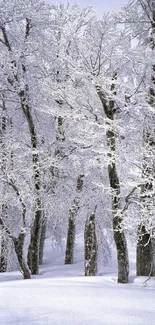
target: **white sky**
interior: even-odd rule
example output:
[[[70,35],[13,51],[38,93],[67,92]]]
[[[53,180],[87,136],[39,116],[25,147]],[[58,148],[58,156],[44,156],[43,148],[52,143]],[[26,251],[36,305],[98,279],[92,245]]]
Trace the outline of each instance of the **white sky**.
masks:
[[[110,11],[115,11],[120,10],[122,6],[126,5],[128,2],[128,0],[60,0],[62,1],[56,0],[51,0],[51,2],[53,2],[57,4],[61,2],[62,3],[68,3],[68,2],[73,4],[76,3],[82,6],[93,6],[95,9],[97,13],[97,14],[102,16],[102,13]]]

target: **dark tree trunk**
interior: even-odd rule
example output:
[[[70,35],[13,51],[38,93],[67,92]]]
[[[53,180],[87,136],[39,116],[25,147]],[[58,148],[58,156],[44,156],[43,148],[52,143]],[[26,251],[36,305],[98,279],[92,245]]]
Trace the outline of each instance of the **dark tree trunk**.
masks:
[[[26,117],[29,128],[30,135],[31,141],[32,154],[33,170],[34,181],[35,199],[35,214],[34,221],[31,233],[30,246],[29,245],[28,260],[29,265],[32,274],[38,274],[39,272],[39,256],[40,242],[42,223],[42,206],[40,193],[41,185],[40,177],[39,164],[39,157],[37,153],[36,154],[37,146],[37,138],[33,120],[30,107],[29,104],[28,98],[28,94],[24,91],[19,93],[20,96],[22,109],[25,116]]]
[[[116,246],[117,252],[118,271],[118,283],[128,283],[129,268],[128,253],[127,244],[125,236],[124,231],[122,231],[122,225],[121,227],[122,218],[121,218],[114,216],[113,223],[114,238]]]
[[[72,206],[69,211],[69,217],[68,226],[67,239],[65,257],[65,264],[73,264],[74,256],[75,239],[76,221],[77,214],[79,207],[79,202],[80,200],[78,196],[79,193],[82,192],[83,184],[83,179],[84,175],[79,175],[77,182],[76,188],[77,196],[74,200]]]
[[[39,168],[39,157],[37,151],[38,147],[37,140],[37,136],[34,124],[31,108],[29,96],[29,86],[27,83],[25,58],[24,53],[21,53],[20,61],[21,65],[19,70],[17,68],[17,64],[15,60],[11,61],[12,73],[12,79],[8,78],[8,83],[13,86],[19,97],[21,105],[22,110],[27,122],[30,136],[33,169],[34,187],[34,197],[35,213],[34,218],[33,229],[31,233],[30,245],[29,250],[29,257],[30,255],[29,262],[31,259],[31,270],[32,274],[39,274],[39,252],[41,231],[42,221],[42,207],[40,191],[41,189],[40,173]],[[9,52],[12,53],[12,49],[9,40],[5,26],[1,28],[1,30],[3,35],[4,41],[5,46],[7,47]],[[31,30],[31,21],[26,17],[25,34],[25,41],[27,41]],[[22,73],[23,80],[25,80],[25,86],[21,88],[20,79],[18,74],[18,70]]]
[[[146,151],[146,155],[144,152],[144,159],[142,175],[144,181],[146,178],[146,182],[142,188],[141,193],[141,202],[146,209],[148,213],[148,220],[152,218],[154,213],[150,208],[152,200],[154,193],[153,183],[152,181],[155,177],[154,159],[155,151],[155,130],[154,126],[155,124],[155,120],[154,113],[152,114],[150,109],[146,117],[145,125],[143,134],[144,146]],[[155,276],[155,249],[154,238],[152,238],[146,221],[145,226],[143,222],[138,226],[137,239],[137,250],[136,263],[137,275],[142,276]],[[148,0],[148,7],[147,7],[150,17],[150,31],[148,39],[148,45],[152,51],[155,49],[155,1]],[[155,106],[155,63],[152,66],[152,72],[148,94],[148,104],[154,108]],[[152,195],[150,194],[152,190]]]
[[[31,244],[32,238],[32,230],[31,232],[30,243],[29,244],[27,258],[27,263],[30,270],[32,269],[32,248]]]
[[[8,243],[7,235],[3,232],[2,231],[1,238],[1,245],[0,260],[0,272],[6,272],[7,270],[7,262],[8,254],[7,241]]]
[[[23,256],[23,252],[24,244],[25,234],[20,234],[18,238],[13,238],[14,246],[15,250],[18,260],[24,279],[29,279],[31,278],[29,269],[25,261]]]
[[[118,283],[128,283],[129,266],[128,255],[127,244],[124,232],[122,225],[122,215],[120,212],[120,185],[117,171],[116,160],[115,155],[116,157],[116,146],[115,133],[113,127],[113,122],[115,117],[116,107],[115,100],[114,98],[116,94],[115,87],[115,83],[117,79],[117,74],[114,74],[113,81],[111,87],[111,91],[112,99],[107,100],[106,96],[100,87],[97,86],[96,89],[104,110],[105,115],[108,120],[111,120],[110,129],[106,133],[108,152],[108,156],[109,160],[108,165],[108,171],[109,181],[111,189],[112,199],[113,226],[114,238],[116,246],[117,251],[118,273]]]
[[[147,225],[147,221],[145,216],[144,217],[145,221],[145,225],[144,225],[143,221],[139,224],[137,234],[137,239],[136,260],[136,268],[137,276],[154,276],[155,274],[155,251],[154,238],[151,237],[151,233],[148,226]],[[152,179],[152,173],[146,162],[145,163],[145,169],[143,165],[143,173],[142,177],[147,179],[147,180],[146,184],[144,184],[141,190],[141,202],[143,206],[146,210],[148,214],[148,221],[153,218],[153,215],[151,210],[150,203],[152,200],[151,190],[153,190],[152,183],[152,181],[148,182],[148,181],[151,176]],[[142,213],[142,220],[143,218],[143,211]]]
[[[151,238],[152,252],[152,258],[151,263],[152,261],[151,270],[151,276],[155,276],[155,238]]]
[[[69,212],[68,228],[67,235],[66,249],[65,256],[65,264],[72,264],[74,259],[74,254],[75,238],[75,234],[76,220],[77,212],[79,208],[79,201],[78,197],[76,197],[73,202]],[[56,135],[57,147],[55,151],[55,157],[56,155],[58,161],[62,159],[65,155],[64,146],[65,139],[64,124],[64,120],[60,115],[57,120],[57,130]],[[78,194],[78,192],[82,191],[83,179],[83,174],[78,177],[76,190]],[[58,180],[59,176],[59,170],[54,168],[53,171],[54,171],[53,176],[55,176]],[[61,107],[63,103],[61,100],[56,100],[56,101],[59,105]],[[57,74],[59,77],[59,70]]]
[[[116,165],[115,162],[111,162],[108,167],[108,171],[110,184],[112,192],[112,203],[113,223],[114,239],[115,241],[117,253],[118,271],[118,283],[128,283],[129,266],[128,255],[127,245],[125,236],[122,225],[122,214],[118,211],[120,211],[120,186],[118,177],[116,169]],[[112,144],[114,140],[114,136],[110,130],[110,138],[109,136],[109,132],[107,132],[107,140],[112,142]],[[113,150],[116,147],[112,146]]]
[[[65,260],[65,264],[73,264],[74,256],[75,237],[75,221],[76,207],[74,212],[73,210],[71,211],[70,209],[70,213],[68,225],[67,240],[66,247]]]
[[[46,219],[44,218],[42,222],[42,226],[41,233],[40,242],[39,257],[39,264],[41,265],[43,261],[44,249],[45,240],[46,234]]]
[[[2,111],[1,130],[1,134],[0,141],[2,148],[2,165],[1,169],[4,176],[6,175],[6,167],[7,159],[6,154],[5,137],[7,125],[7,110],[5,100],[5,96],[2,92],[1,96],[2,106]],[[7,242],[7,236],[5,232],[3,231],[2,230],[1,239],[1,243],[0,262],[0,272],[6,272],[7,270],[7,257],[8,253]],[[2,203],[2,213],[1,217],[4,222],[7,218],[7,203]],[[4,186],[3,194],[5,194],[7,191],[6,186]]]
[[[30,242],[28,250],[28,265],[31,271],[31,274],[38,274],[39,272],[39,253],[40,247],[41,229],[42,225],[41,223],[42,213],[41,209],[35,212],[35,219],[32,227],[31,232]]]
[[[152,273],[153,269],[152,260],[153,258],[152,253],[153,255],[152,246],[151,237],[149,233],[147,231],[145,227],[146,226],[139,226],[138,230],[138,234],[137,251],[137,258],[136,262],[137,272],[137,276],[149,276],[153,275]]]
[[[84,240],[84,247],[85,251],[84,258],[85,276],[95,276],[97,273],[97,241],[95,225],[95,214],[92,214],[86,221],[85,225]]]

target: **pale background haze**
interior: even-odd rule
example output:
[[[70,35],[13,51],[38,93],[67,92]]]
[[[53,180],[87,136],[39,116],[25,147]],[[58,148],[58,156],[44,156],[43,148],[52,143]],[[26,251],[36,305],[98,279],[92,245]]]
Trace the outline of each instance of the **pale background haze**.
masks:
[[[56,0],[52,0],[54,1],[47,0],[56,4],[63,3],[68,3],[74,4],[76,3],[83,7],[86,6],[93,6],[98,15],[99,15],[103,16],[101,15],[105,12],[112,11],[116,11],[120,10],[122,6],[126,5],[128,2],[128,0],[76,0],[78,1],[72,0],[61,0],[63,1]]]

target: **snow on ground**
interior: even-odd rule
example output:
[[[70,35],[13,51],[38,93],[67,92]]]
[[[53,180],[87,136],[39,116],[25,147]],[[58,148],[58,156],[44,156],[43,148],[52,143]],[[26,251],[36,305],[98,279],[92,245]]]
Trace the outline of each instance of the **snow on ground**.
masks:
[[[117,284],[116,263],[114,258],[111,267],[100,268],[98,277],[83,277],[83,257],[81,239],[79,235],[78,245],[76,249],[76,257],[75,264],[71,266],[63,265],[64,257],[60,250],[52,250],[47,240],[47,244],[44,263],[40,270],[40,276],[35,276],[30,280],[22,280],[22,275],[18,272],[9,272],[5,274],[0,274],[0,324],[3,325],[155,325],[155,281],[153,278],[144,285],[145,278],[135,276],[135,271],[133,270],[135,257],[133,250],[130,253],[131,269],[130,283],[126,285],[121,284]]]

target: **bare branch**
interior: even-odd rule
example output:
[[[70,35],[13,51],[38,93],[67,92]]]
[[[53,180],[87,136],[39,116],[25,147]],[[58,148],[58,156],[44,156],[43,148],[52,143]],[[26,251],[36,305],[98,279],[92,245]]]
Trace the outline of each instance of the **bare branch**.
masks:
[[[23,222],[24,228],[26,225],[26,207],[23,201],[20,193],[17,187],[12,179],[8,180],[10,181],[3,181],[6,183],[10,186],[12,187],[16,194],[22,207],[22,212]]]

